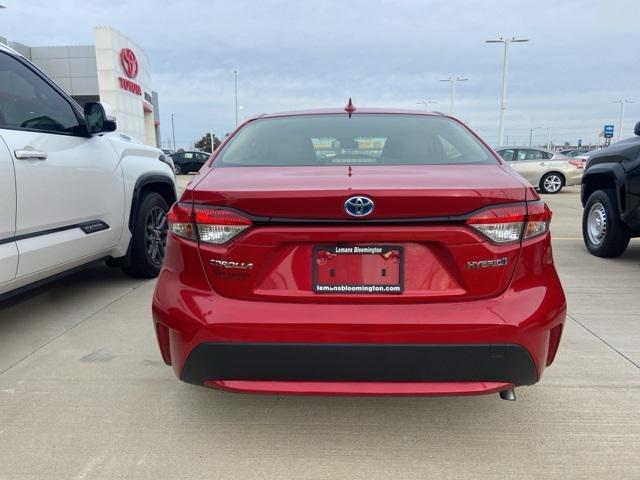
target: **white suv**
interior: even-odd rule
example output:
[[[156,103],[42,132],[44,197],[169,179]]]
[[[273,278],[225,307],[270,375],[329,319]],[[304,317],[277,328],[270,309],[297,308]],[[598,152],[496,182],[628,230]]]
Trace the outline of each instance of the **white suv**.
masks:
[[[170,167],[160,159],[161,152],[115,132],[115,119],[106,115],[103,105],[89,102],[83,110],[44,74],[16,52],[0,44],[0,299],[89,263],[105,260],[121,265],[128,274],[138,277],[152,277],[158,274],[163,261],[166,236],[166,213],[176,198],[175,177]]]

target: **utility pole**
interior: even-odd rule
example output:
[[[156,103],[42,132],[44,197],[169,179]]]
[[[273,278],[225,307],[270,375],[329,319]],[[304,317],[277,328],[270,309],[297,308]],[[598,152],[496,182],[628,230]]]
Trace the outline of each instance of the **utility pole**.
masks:
[[[442,79],[439,81],[447,82],[451,82],[451,97],[450,114],[453,115],[455,110],[456,87],[457,82],[462,81],[468,81],[468,78],[463,78],[456,76],[452,76],[446,79]]]
[[[173,137],[173,150],[176,151],[175,133],[174,122],[174,114],[171,114],[172,135]]]
[[[237,70],[233,70],[234,75],[235,95],[235,122],[236,128],[238,125],[238,98],[237,77]]]
[[[215,149],[214,144],[214,134],[212,129],[210,129],[210,133],[211,147],[211,151],[212,155]]]
[[[509,45],[512,43],[521,43],[528,42],[528,39],[517,39],[513,37],[510,39],[504,39],[503,37],[499,37],[499,39],[493,40],[487,40],[486,43],[504,43],[504,49],[503,72],[500,113],[499,144],[502,145],[504,138],[504,130],[505,128],[504,121],[506,106],[507,79],[508,75],[508,57]]]
[[[429,110],[429,105],[438,103],[438,102],[430,100],[424,99],[426,100],[421,100],[415,103],[419,105],[424,105],[425,110]]]
[[[621,99],[613,102],[612,103],[620,104],[620,116],[619,120],[618,139],[619,142],[622,138],[622,134],[624,121],[624,112],[625,104],[630,103],[635,103],[635,102],[625,99]]]

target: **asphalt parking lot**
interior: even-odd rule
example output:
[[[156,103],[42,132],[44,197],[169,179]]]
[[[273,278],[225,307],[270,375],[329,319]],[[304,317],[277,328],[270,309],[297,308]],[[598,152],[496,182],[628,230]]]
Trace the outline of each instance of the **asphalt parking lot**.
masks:
[[[497,395],[451,398],[338,398],[258,396],[225,393],[180,383],[161,361],[152,330],[150,304],[154,281],[132,281],[116,269],[94,267],[0,305],[0,479],[63,479],[294,478],[298,479],[457,478],[640,478],[640,240],[634,240],[624,256],[608,261],[588,255],[581,240],[579,190],[576,186],[546,199],[553,211],[554,257],[568,297],[569,313],[564,336],[556,361],[537,386],[517,388],[518,402],[503,402]]]

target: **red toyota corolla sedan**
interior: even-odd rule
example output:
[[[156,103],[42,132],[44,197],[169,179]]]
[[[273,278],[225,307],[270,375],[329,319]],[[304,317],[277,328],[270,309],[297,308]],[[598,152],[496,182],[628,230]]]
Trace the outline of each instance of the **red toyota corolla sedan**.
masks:
[[[556,354],[565,318],[565,297],[553,263],[549,229],[551,213],[532,188],[461,122],[445,115],[411,111],[358,109],[349,108],[264,115],[243,124],[213,155],[168,214],[169,231],[165,259],[153,299],[154,325],[163,359],[182,381],[233,391],[275,393],[368,395],[456,395],[500,392],[502,398],[515,399],[514,386],[535,384]]]

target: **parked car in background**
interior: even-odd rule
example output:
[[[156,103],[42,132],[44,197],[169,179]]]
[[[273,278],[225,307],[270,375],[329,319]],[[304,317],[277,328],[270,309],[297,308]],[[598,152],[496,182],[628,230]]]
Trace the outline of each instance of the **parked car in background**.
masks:
[[[200,151],[194,150],[192,151],[180,151],[171,155],[173,161],[175,166],[175,170],[176,174],[185,174],[199,171],[200,169],[209,158],[211,154]]]
[[[572,150],[566,150],[560,151],[561,154],[580,160],[585,163],[591,155],[598,150],[582,150],[574,149]]]
[[[573,158],[586,155],[587,154],[589,150],[583,149],[568,149],[564,150],[560,150],[559,153],[563,155],[568,156]]]
[[[171,169],[175,176],[175,165],[171,156],[163,153],[160,153],[159,157],[160,161],[161,161],[167,164]]]
[[[549,228],[552,213],[530,185],[507,166],[461,122],[449,116],[402,110],[356,110],[350,102],[347,108],[267,115],[245,122],[214,154],[213,168],[204,167],[168,214],[170,230],[165,261],[153,298],[154,327],[162,356],[182,381],[233,391],[275,393],[370,395],[454,395],[499,392],[504,399],[515,399],[514,386],[535,384],[556,356],[566,313],[565,296],[554,267]]]
[[[582,161],[543,148],[526,146],[504,146],[496,148],[496,152],[516,171],[542,192],[548,194],[554,194],[560,192],[564,186],[580,185],[584,166]]]
[[[89,102],[82,108],[30,62],[14,51],[0,45],[0,299],[89,263],[106,260],[119,265],[134,277],[152,277],[158,274],[163,261],[167,229],[166,214],[176,197],[175,178],[169,166],[160,160],[161,152],[116,132],[116,121],[100,103]]]
[[[582,180],[581,200],[584,208],[582,226],[584,243],[591,254],[601,257],[617,257],[625,251],[631,237],[640,237],[640,121],[634,126],[636,136],[616,143],[591,155]]]

